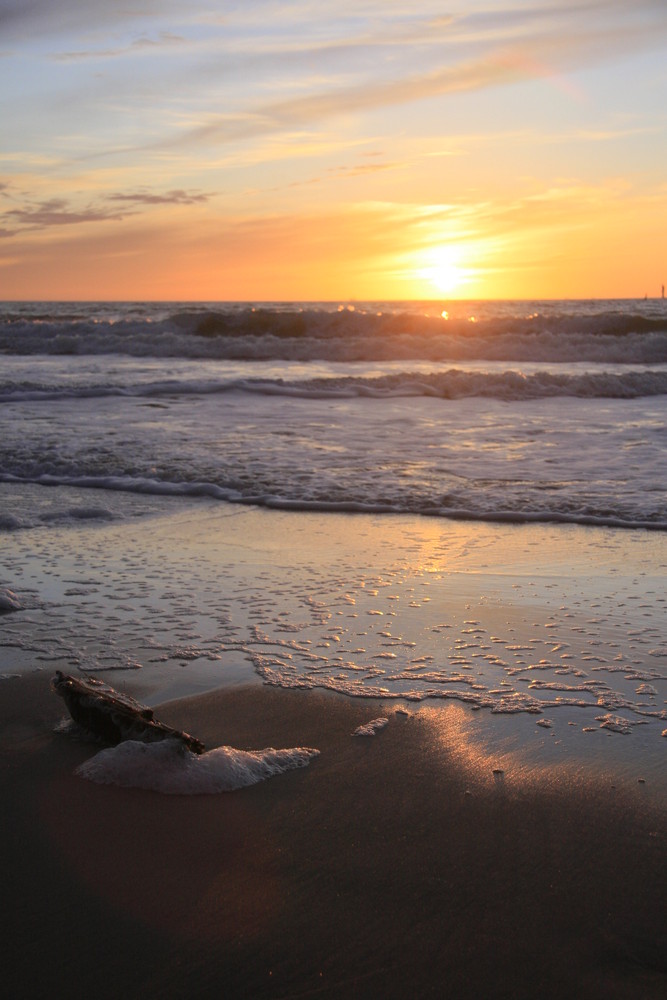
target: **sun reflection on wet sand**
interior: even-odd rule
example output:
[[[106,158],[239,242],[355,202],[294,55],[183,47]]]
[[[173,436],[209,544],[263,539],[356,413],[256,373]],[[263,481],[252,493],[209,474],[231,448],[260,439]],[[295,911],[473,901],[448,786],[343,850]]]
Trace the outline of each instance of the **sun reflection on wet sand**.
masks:
[[[512,797],[536,793],[566,797],[576,795],[597,800],[612,808],[614,802],[633,803],[642,809],[663,808],[667,805],[667,782],[659,759],[648,756],[642,761],[641,754],[625,753],[629,748],[611,740],[596,748],[581,748],[580,744],[555,746],[547,740],[536,744],[530,719],[489,717],[480,712],[474,713],[455,703],[443,705],[421,705],[413,716],[423,727],[433,752],[442,755],[443,766],[452,766],[466,781],[465,794],[503,794]]]

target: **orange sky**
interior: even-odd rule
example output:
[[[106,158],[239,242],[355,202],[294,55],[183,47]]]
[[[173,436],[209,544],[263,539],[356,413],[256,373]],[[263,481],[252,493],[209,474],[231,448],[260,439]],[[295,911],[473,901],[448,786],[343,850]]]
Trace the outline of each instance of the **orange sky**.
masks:
[[[186,5],[164,0],[146,6],[99,0],[38,0],[28,5],[0,0],[0,63],[3,129],[0,138],[0,297],[4,299],[204,299],[211,300],[628,297],[659,294],[667,275],[667,110],[667,5],[661,0],[579,2],[455,0],[445,9],[437,2],[250,2],[232,8],[205,0]]]

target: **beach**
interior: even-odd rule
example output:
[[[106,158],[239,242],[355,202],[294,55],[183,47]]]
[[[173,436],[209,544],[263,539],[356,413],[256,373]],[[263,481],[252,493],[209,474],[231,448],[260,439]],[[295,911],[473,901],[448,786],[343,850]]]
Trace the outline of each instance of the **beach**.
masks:
[[[453,303],[8,303],[0,318],[0,696],[6,927],[1,958],[12,996],[252,997],[663,998],[667,987],[667,842],[666,452],[667,322],[661,300],[497,301]],[[174,740],[104,747],[72,728],[66,704],[50,687],[57,670],[100,694],[108,684],[147,726],[148,715],[205,743],[204,754],[180,752]]]
[[[667,348],[664,51],[667,44],[667,2],[462,2],[450,4],[96,3],[0,0],[5,105],[0,184],[0,546],[0,990],[11,1000],[667,1000]]]
[[[143,513],[121,519],[68,519],[14,534],[2,553],[2,574],[21,608],[1,616],[3,853],[7,859],[3,964],[11,995],[244,996],[660,997],[667,983],[665,897],[667,870],[664,710],[664,552],[661,535],[580,526],[484,525],[425,518],[275,511],[200,501],[167,506],[150,497]],[[229,793],[174,795],[89,781],[74,772],[101,749],[58,729],[65,711],[48,684],[55,669],[96,677],[154,707],[156,718],[198,736],[208,747],[318,749],[308,765]],[[557,680],[557,689],[537,685],[538,711],[517,677]],[[62,487],[47,492],[52,510],[72,510],[72,494]],[[372,736],[354,736],[358,726],[386,718]],[[99,499],[92,490],[84,497],[88,512]],[[609,726],[609,717],[629,720],[628,728]]]

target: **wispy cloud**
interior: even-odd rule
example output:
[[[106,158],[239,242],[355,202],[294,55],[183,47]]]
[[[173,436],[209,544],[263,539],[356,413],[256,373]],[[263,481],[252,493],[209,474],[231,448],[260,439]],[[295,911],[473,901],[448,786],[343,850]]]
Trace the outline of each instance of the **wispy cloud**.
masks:
[[[179,136],[179,142],[231,142],[255,137],[272,131],[309,126],[335,116],[401,105],[457,91],[472,90],[521,78],[526,71],[504,59],[493,58],[460,66],[444,68],[435,72],[370,84],[362,83],[258,106],[242,115],[226,113],[214,116],[207,122]]]
[[[121,193],[110,194],[107,200],[113,202],[122,202],[137,205],[163,205],[167,204],[176,205],[190,205],[207,202],[211,196],[206,193],[189,192],[184,190],[172,190],[162,194],[147,192]]]
[[[639,0],[632,4],[615,0],[535,3],[531,6],[457,5],[443,17],[441,3],[424,1],[417,10],[403,0],[388,5],[377,0],[342,1],[323,18],[321,3],[282,4],[261,0],[222,12],[212,0],[197,0],[186,8],[172,0],[91,0],[83,6],[75,0],[0,0],[0,22],[35,28],[59,37],[89,42],[79,47],[65,47],[52,57],[63,63],[105,64],[104,74],[94,85],[94,104],[107,107],[119,133],[115,150],[133,151],[173,145],[242,143],[276,132],[306,129],[343,116],[359,116],[456,94],[492,89],[574,71],[667,43],[667,7],[662,0]],[[138,146],[129,125],[148,103],[153,108],[151,140]],[[80,78],[74,77],[76,90],[62,96],[62,106],[93,106],[89,87],[81,93]],[[124,59],[147,56],[142,72],[125,70]],[[117,37],[122,44],[109,46],[109,37]],[[112,24],[120,29],[111,36]]]
[[[209,194],[179,190],[172,190],[165,193],[155,193],[147,191],[108,194],[101,197],[93,204],[75,205],[71,199],[55,198],[33,201],[23,198],[21,207],[9,209],[0,214],[0,219],[13,228],[4,230],[4,236],[11,236],[20,231],[24,232],[93,223],[118,222],[145,209],[156,206],[188,206],[205,203],[211,198]],[[0,186],[0,194],[4,194],[10,187],[4,184],[4,190]]]
[[[173,34],[167,31],[161,31],[158,36],[153,38],[146,35],[142,35],[125,46],[114,48],[94,48],[70,51],[55,52],[51,57],[54,61],[64,63],[97,60],[104,60],[130,56],[141,56],[147,52],[155,54],[161,51],[166,51],[170,52],[176,47],[180,48],[188,43],[183,36]]]
[[[74,210],[66,199],[53,198],[36,204],[32,206],[18,209],[11,209],[3,213],[5,219],[22,227],[32,229],[43,229],[55,226],[72,225],[94,222],[115,221],[124,218],[124,213],[88,208],[81,210]]]
[[[461,58],[464,40],[474,19],[464,17],[446,27],[448,48],[437,47],[430,37],[431,51],[420,59],[428,67],[418,72],[406,72],[409,61],[359,75],[349,84],[349,68],[331,77],[328,86],[266,103],[245,104],[242,110],[228,108],[176,137],[179,143],[199,142],[210,143],[237,142],[280,130],[306,128],[343,115],[360,114],[450,95],[498,87],[543,78],[594,66],[635,52],[664,45],[667,41],[667,9],[648,2],[632,8],[613,2],[572,5],[568,7],[541,7],[522,12],[512,11],[510,20],[521,27],[510,32],[499,11],[484,17],[489,30],[494,23],[503,24],[502,45],[493,34],[494,44],[473,59]],[[608,14],[606,21],[591,20],[591,13],[598,15]]]
[[[9,38],[32,37],[49,34],[59,34],[74,30],[81,32],[122,24],[177,11],[181,5],[172,0],[139,0],[133,3],[127,3],[122,0],[86,0],[85,4],[76,0],[8,0],[0,0],[0,27]]]

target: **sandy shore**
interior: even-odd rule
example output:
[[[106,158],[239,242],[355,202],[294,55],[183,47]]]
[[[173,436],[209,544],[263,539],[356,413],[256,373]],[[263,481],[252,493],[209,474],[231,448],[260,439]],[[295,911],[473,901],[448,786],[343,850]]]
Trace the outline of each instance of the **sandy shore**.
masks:
[[[12,997],[180,998],[305,997],[663,998],[667,990],[667,783],[664,762],[665,649],[664,542],[661,536],[574,528],[465,525],[426,519],[310,515],[201,504],[167,516],[55,523],[13,534],[0,555],[0,586],[13,590],[22,609],[0,617],[0,758],[4,931],[1,937],[4,979]],[[55,731],[64,707],[48,687],[54,669],[93,674],[157,707],[159,718],[201,737],[209,748],[315,747],[321,752],[308,766],[233,793],[181,797],[93,784],[73,772],[98,749]],[[491,711],[531,692],[549,701],[538,714]],[[633,723],[629,734],[605,728],[597,694]],[[381,715],[390,721],[374,738],[353,738],[353,730]],[[450,693],[421,701],[396,695],[431,683]],[[55,490],[40,502],[67,509],[78,497]],[[385,697],[349,697],[360,682],[385,691]],[[296,685],[292,690],[263,684],[262,679]]]
[[[42,675],[4,681],[1,702],[3,906],[3,977],[12,997],[254,997],[664,997],[667,986],[667,851],[665,811],[634,791],[563,775],[527,776],[505,759],[503,774],[494,774],[495,759],[461,750],[461,708],[452,704],[438,713],[391,714],[386,728],[369,740],[352,737],[353,729],[388,710],[386,705],[321,693],[241,687],[166,704],[159,716],[201,736],[210,747],[317,746],[322,754],[307,767],[235,793],[184,798],[91,784],[72,773],[95,749],[53,731],[62,710]]]

